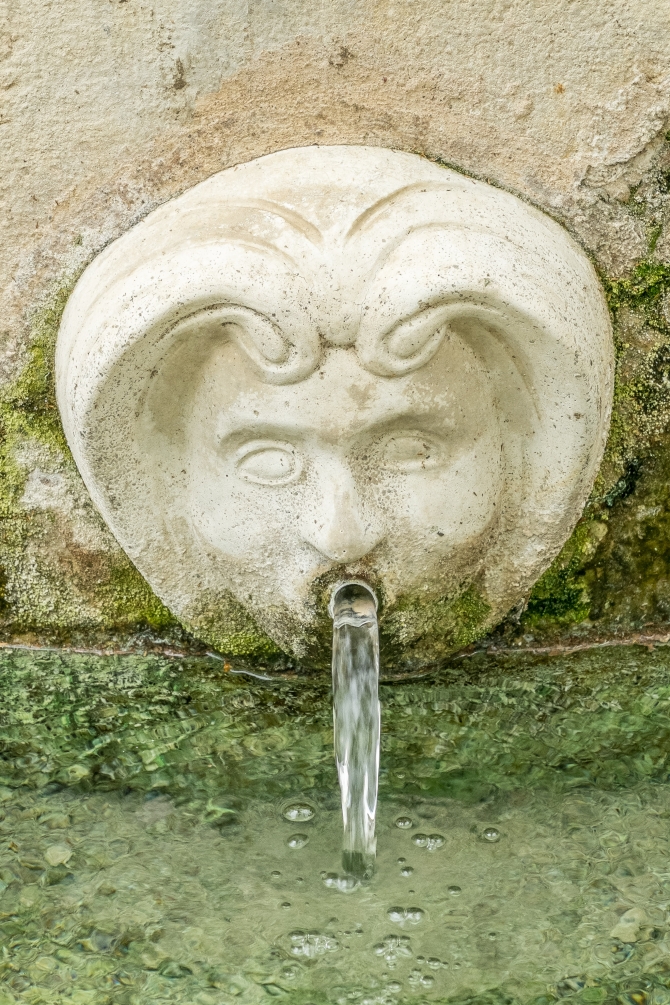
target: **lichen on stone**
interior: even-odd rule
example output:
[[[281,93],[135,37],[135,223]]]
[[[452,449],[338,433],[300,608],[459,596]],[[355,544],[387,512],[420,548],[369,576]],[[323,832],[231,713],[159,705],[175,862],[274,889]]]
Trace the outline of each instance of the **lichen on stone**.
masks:
[[[670,617],[670,232],[670,141],[669,137],[642,180],[626,189],[615,212],[627,214],[646,237],[647,253],[625,274],[607,275],[600,266],[601,279],[612,317],[616,352],[616,376],[611,427],[603,463],[582,518],[556,560],[535,585],[522,616],[508,619],[495,632],[505,639],[531,638],[535,644],[574,635],[594,638],[665,625]],[[54,350],[60,318],[78,274],[68,274],[55,284],[30,316],[25,365],[17,379],[0,389],[0,634],[5,640],[20,638],[83,642],[141,634],[194,644],[190,631],[212,647],[235,656],[261,660],[281,658],[276,646],[237,601],[212,600],[183,628],[167,610],[117,545],[92,505],[67,448],[57,408],[54,383]],[[382,650],[387,660],[442,661],[457,649],[479,642],[490,629],[486,601],[472,588],[454,599],[425,600],[421,595],[404,598],[396,608],[381,609]],[[598,194],[606,218],[610,196],[605,187]],[[326,618],[317,632],[320,646],[329,628]]]
[[[670,549],[666,548],[663,529],[667,523],[670,456],[670,266],[651,257],[639,262],[628,277],[602,280],[613,320],[616,355],[616,374],[611,428],[603,462],[584,514],[562,552],[534,587],[517,631],[548,640],[568,630],[595,635],[634,630],[664,622],[670,615],[670,591],[664,586],[670,575]]]
[[[71,274],[56,283],[30,317],[26,362],[17,379],[0,390],[0,518],[2,525],[0,556],[2,603],[0,610],[0,632],[6,639],[26,635],[60,642],[100,632],[181,631],[178,624],[119,548],[90,502],[66,443],[56,402],[54,364],[56,339],[62,313],[79,274]]]
[[[212,597],[206,594],[198,599],[188,619],[188,627],[196,635],[218,651],[233,656],[244,656],[266,658],[278,655],[281,651],[268,635],[261,629],[252,616],[245,608],[228,590],[223,596]]]
[[[407,662],[411,664],[440,661],[455,651],[481,638],[490,626],[490,607],[475,586],[471,585],[453,597],[441,597],[437,599],[427,599],[419,594],[404,597],[380,618],[380,630],[382,653],[387,662]]]

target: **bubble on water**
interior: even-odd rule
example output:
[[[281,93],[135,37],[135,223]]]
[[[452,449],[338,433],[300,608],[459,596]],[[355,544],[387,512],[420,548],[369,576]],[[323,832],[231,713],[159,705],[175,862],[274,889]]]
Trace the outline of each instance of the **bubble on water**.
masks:
[[[397,859],[397,863],[400,865],[401,865],[405,864],[406,860],[404,857],[400,857]]]
[[[422,975],[420,982],[423,987],[430,987],[435,983],[435,978],[431,975]]]
[[[293,822],[305,822],[311,820],[315,815],[314,810],[308,803],[292,803],[283,809],[283,817],[287,820]]]
[[[414,870],[411,866],[406,866],[400,869],[400,874],[404,877],[409,877],[413,874]]]
[[[273,880],[278,880],[282,877],[280,872],[275,870],[275,871],[271,872],[270,877]]]
[[[444,846],[446,840],[444,836],[436,833],[429,835],[418,833],[411,838],[413,842],[417,847],[424,848],[430,852],[433,852]]]
[[[390,981],[386,986],[385,990],[390,993],[395,994],[401,992],[402,986],[399,982],[395,981]]]
[[[437,958],[431,958],[433,957],[427,959],[427,964],[430,968],[435,970],[440,969],[442,965],[440,960]]]
[[[493,843],[499,841],[500,837],[500,832],[494,827],[486,827],[483,832],[483,838],[487,841]]]
[[[286,843],[289,848],[297,850],[304,848],[308,844],[309,838],[306,834],[293,834],[288,838]]]
[[[342,893],[350,893],[354,891],[360,886],[360,882],[356,877],[347,874],[339,875],[336,873],[326,873],[323,879],[324,885],[330,889],[334,889]]]
[[[418,907],[412,907],[406,908],[395,906],[388,909],[387,916],[390,921],[401,926],[419,924],[422,920],[424,916],[424,911]]]
[[[336,952],[339,948],[339,944],[333,936],[315,932],[306,932],[297,930],[289,933],[290,951],[291,955],[298,957],[304,957],[312,959],[330,952]]]
[[[385,937],[382,942],[373,946],[373,952],[378,956],[383,958],[389,967],[389,969],[393,969],[399,960],[403,958],[411,958],[412,954],[409,936],[400,936],[392,934]]]
[[[447,891],[449,895],[455,897],[460,895],[462,891],[460,887],[456,885],[449,886]]]
[[[405,816],[399,816],[395,822],[395,826],[401,829],[409,829],[413,826],[413,822],[410,817]]]
[[[290,909],[291,907],[291,903],[289,902],[282,902],[279,906],[283,909]]]

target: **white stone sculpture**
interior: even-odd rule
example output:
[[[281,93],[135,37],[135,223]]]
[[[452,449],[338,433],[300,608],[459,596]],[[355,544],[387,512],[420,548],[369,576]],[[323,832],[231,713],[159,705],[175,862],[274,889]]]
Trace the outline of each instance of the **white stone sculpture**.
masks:
[[[309,652],[335,582],[350,577],[368,581],[379,595],[382,633],[417,659],[433,658],[463,640],[459,617],[479,633],[524,599],[573,529],[593,483],[604,448],[612,396],[613,350],[609,320],[601,289],[588,259],[558,224],[510,194],[410,154],[374,148],[341,146],[290,149],[223,171],[155,211],[103,252],[84,272],[66,308],[57,348],[58,400],[69,445],[92,497],[117,539],[159,596],[193,631],[224,650],[261,651],[264,633],[298,656]]]

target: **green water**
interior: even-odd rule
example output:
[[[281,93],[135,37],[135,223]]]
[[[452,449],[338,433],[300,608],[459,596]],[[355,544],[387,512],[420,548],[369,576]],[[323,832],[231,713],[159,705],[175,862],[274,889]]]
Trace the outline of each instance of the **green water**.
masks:
[[[354,888],[340,873],[341,828],[328,682],[285,678],[266,683],[225,673],[216,661],[3,654],[0,664],[0,1003],[164,1003],[261,1005],[275,998],[297,1005],[397,1005],[434,1002],[535,1003],[567,1002],[670,1005],[670,649],[620,648],[547,659],[524,657],[472,658],[430,679],[380,687],[383,711],[377,869],[372,881]]]

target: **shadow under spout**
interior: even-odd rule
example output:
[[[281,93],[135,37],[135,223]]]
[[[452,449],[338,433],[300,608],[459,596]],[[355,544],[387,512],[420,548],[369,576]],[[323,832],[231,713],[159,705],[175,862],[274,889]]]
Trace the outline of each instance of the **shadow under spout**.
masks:
[[[375,825],[378,783],[380,740],[380,707],[378,695],[379,669],[379,646],[376,597],[370,587],[359,581],[349,581],[334,588],[328,610],[333,620],[333,638],[332,657],[334,746],[340,786],[343,823],[343,869],[357,878],[370,878],[374,870],[376,848]]]

